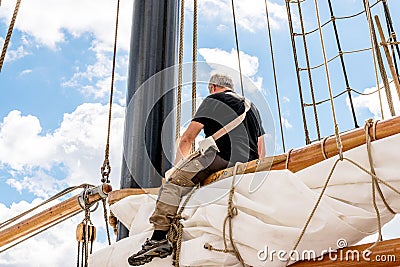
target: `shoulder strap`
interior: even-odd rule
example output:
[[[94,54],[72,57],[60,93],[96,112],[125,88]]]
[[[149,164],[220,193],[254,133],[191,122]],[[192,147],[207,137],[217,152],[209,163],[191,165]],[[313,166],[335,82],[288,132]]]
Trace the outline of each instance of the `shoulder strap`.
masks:
[[[245,118],[245,117],[251,106],[250,100],[244,99],[245,110],[244,111],[242,114],[230,122],[212,135],[213,139],[216,140],[228,133],[238,126],[241,122],[242,123]]]

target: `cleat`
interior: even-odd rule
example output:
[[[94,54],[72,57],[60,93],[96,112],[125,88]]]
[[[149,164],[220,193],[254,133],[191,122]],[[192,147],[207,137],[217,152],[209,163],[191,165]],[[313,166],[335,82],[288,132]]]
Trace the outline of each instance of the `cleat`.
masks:
[[[159,241],[147,239],[145,243],[142,245],[142,249],[128,258],[128,263],[132,266],[138,266],[143,265],[152,261],[153,258],[157,257],[162,258],[164,258],[172,254],[172,248],[169,242],[165,239]]]

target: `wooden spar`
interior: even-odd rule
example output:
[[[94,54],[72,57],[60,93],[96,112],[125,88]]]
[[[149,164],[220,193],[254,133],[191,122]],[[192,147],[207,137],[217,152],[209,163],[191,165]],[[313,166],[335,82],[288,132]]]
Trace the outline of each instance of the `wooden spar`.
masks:
[[[400,98],[400,85],[399,81],[394,65],[392,58],[389,51],[388,45],[385,38],[378,16],[377,15],[373,18],[375,18],[376,23],[381,40],[381,43],[383,47],[388,64],[394,83],[398,96],[399,100]]]
[[[330,254],[326,254],[322,259],[308,260],[299,261],[289,266],[293,267],[308,267],[312,266],[325,267],[331,266],[352,267],[360,267],[368,265],[368,267],[376,267],[383,266],[387,267],[400,265],[400,238],[394,239],[380,242],[371,250],[371,254],[364,252],[373,244],[365,244],[344,248]]]
[[[306,168],[322,161],[325,160],[321,146],[322,142],[327,159],[338,155],[336,140],[335,136],[332,136],[324,140],[291,151],[287,164],[290,171],[295,172]],[[250,173],[269,170],[281,170],[286,169],[286,164],[287,154],[283,154],[275,156],[262,158],[262,159],[250,161],[246,165],[242,165],[238,167],[237,173]],[[391,136],[400,133],[400,115],[387,120],[376,122],[375,133],[373,133],[374,128],[371,128],[369,133],[372,138],[375,135],[376,140]],[[365,132],[363,128],[358,128],[351,131],[341,134],[341,138],[343,147],[343,151],[347,151],[361,145],[365,144]],[[145,189],[125,189],[114,191],[109,193],[109,204],[112,204],[127,196],[141,194],[150,192],[157,195],[158,188],[147,188]],[[220,179],[226,178],[232,176],[233,172],[233,167],[215,173],[208,177],[204,182],[205,185]]]
[[[254,160],[238,169],[237,173],[251,173],[256,171],[277,170],[282,170],[286,168],[293,172],[296,172],[311,166],[324,160],[324,151],[327,158],[333,157],[338,155],[338,151],[335,136],[332,136],[324,140],[311,144],[301,148],[292,150],[289,154],[288,162],[286,164],[287,155],[285,154],[271,157],[267,157],[259,160]],[[371,128],[369,133],[372,138],[375,135],[376,140],[391,136],[400,133],[400,115],[387,120],[376,122],[375,134],[372,132],[374,128]],[[363,128],[358,128],[351,131],[341,134],[341,138],[343,147],[343,151],[347,151],[361,145],[365,144],[365,132]],[[205,180],[204,184],[208,184],[214,181],[231,176],[233,173],[233,167],[215,173],[213,174]]]
[[[78,200],[79,194],[49,208],[44,210],[37,214],[5,229],[0,231],[0,247],[10,243],[20,238],[58,221],[81,210]],[[102,198],[98,193],[88,196],[89,203],[94,203]],[[111,192],[112,189],[110,185],[105,184],[102,187],[103,192],[107,194],[107,193]]]

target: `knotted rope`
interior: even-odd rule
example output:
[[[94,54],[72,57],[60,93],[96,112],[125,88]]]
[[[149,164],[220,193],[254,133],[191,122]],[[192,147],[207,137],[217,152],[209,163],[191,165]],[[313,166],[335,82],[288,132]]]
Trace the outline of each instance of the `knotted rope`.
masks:
[[[191,197],[195,191],[199,186],[199,184],[196,184],[190,192],[182,205],[177,213],[174,217],[171,224],[168,234],[168,241],[172,243],[173,251],[174,252],[172,257],[173,261],[173,265],[176,267],[179,267],[180,257],[180,253],[182,241],[183,225],[182,225],[180,220],[183,219],[182,215],[181,215]]]
[[[236,163],[234,167],[232,182],[229,194],[228,204],[227,211],[227,215],[224,221],[223,226],[223,235],[224,249],[215,248],[209,243],[204,244],[204,248],[213,251],[227,253],[233,253],[241,264],[243,266],[245,266],[245,263],[238,250],[233,239],[232,219],[237,215],[238,215],[238,211],[236,207],[233,202],[233,198],[235,191],[235,179],[238,167],[241,163]],[[229,227],[229,238],[232,249],[228,249],[226,234],[226,230],[227,222]]]
[[[369,171],[358,163],[351,159],[346,157],[338,158],[334,163],[316,202],[301,232],[292,250],[295,252],[301,240],[304,235],[307,228],[319,205],[326,190],[330,180],[339,162],[343,161],[347,161],[372,177],[372,184],[373,188],[372,192],[373,198],[373,204],[376,211],[378,223],[379,233],[378,240],[371,246],[367,249],[371,249],[381,240],[381,228],[379,211],[376,205],[375,194],[375,185],[378,189],[379,187],[378,191],[383,202],[390,212],[396,214],[389,206],[385,199],[381,190],[378,185],[378,183],[384,184],[386,186],[396,193],[400,195],[400,191],[388,183],[377,176],[374,171],[372,158],[371,139],[369,135],[369,127],[376,127],[372,121],[373,120],[367,120],[365,126],[366,144],[369,160],[371,170]],[[288,260],[286,266],[289,264]]]

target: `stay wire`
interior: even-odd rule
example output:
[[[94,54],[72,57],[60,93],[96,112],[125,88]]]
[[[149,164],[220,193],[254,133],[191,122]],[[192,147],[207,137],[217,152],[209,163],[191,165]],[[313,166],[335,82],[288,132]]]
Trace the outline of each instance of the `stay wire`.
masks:
[[[283,151],[286,152],[284,135],[282,119],[279,94],[277,79],[276,71],[275,60],[272,41],[272,37],[270,23],[268,5],[267,0],[265,0],[265,6],[267,23],[269,42],[270,51],[271,57],[271,61],[272,65],[274,82],[278,112],[279,120],[281,136]]]
[[[115,71],[116,65],[117,41],[118,35],[119,11],[120,9],[120,0],[117,0],[117,7],[115,25],[114,43],[113,50],[113,60],[112,65],[111,84],[110,91],[109,108],[108,121],[107,138],[105,152],[105,156],[103,164],[101,168],[101,173],[102,177],[101,182],[104,183],[109,183],[109,176],[111,171],[111,167],[109,161],[110,134],[111,130],[112,110],[113,97],[114,89]]]
[[[176,124],[175,137],[175,141],[177,141],[180,137],[181,112],[182,90],[182,78],[183,66],[184,32],[184,28],[185,4],[185,0],[181,0],[180,7],[180,16],[179,37],[178,68],[178,78],[177,99]]]
[[[302,115],[304,132],[305,137],[305,141],[306,145],[311,143],[308,130],[307,121],[303,104],[304,102],[302,88],[300,73],[298,60],[296,46],[294,36],[292,17],[290,9],[290,0],[286,0],[286,8],[288,20],[288,22],[291,38],[292,49],[294,60],[296,70],[296,74],[298,86],[301,110]]]
[[[357,122],[357,118],[355,112],[353,101],[351,93],[349,81],[346,69],[346,67],[343,55],[338,31],[335,19],[332,19],[332,23],[335,35],[335,37],[341,63],[342,70],[344,78],[350,104],[350,106],[353,118],[354,126],[356,128],[360,127],[359,126]],[[328,3],[331,17],[334,18],[334,15],[331,0],[328,0]]]
[[[8,30],[3,46],[2,52],[0,58],[0,71],[1,73],[2,68],[5,58],[8,46],[9,45],[13,30],[17,16],[20,5],[21,4],[21,0],[17,0],[15,8],[13,14]],[[1,6],[1,1],[0,4]]]
[[[243,98],[245,96],[244,91],[243,81],[242,74],[241,64],[240,57],[240,52],[239,45],[237,28],[236,21],[235,8],[234,4],[234,0],[231,0],[231,4],[232,10],[233,20],[235,36],[235,40],[237,53],[238,61],[239,72],[241,87],[242,94]]]
[[[341,160],[343,157],[343,148],[341,138],[339,134],[339,129],[337,121],[334,102],[331,84],[327,59],[324,40],[321,26],[319,9],[318,4],[318,0],[314,0],[315,6],[316,15],[319,28],[319,33],[322,52],[324,60],[326,79],[330,98],[332,117],[333,117],[335,136],[336,138],[338,153]]]
[[[394,29],[389,7],[388,8],[387,0],[382,0],[382,3],[386,20],[387,28],[389,36],[389,41],[394,43],[391,46],[392,54],[394,62],[395,69],[399,80],[400,81],[399,69],[398,68],[395,50],[396,50],[400,61],[400,51],[399,44],[397,41],[396,34]]]
[[[322,139],[321,138],[319,123],[317,109],[317,105],[315,105],[315,96],[313,83],[311,70],[310,69],[310,63],[308,50],[307,45],[306,37],[304,34],[305,31],[301,5],[300,1],[297,1],[298,12],[299,14],[302,33],[303,46],[304,50],[307,67],[308,79],[309,79],[310,91],[313,104],[314,118],[316,126],[317,136],[318,140]]]

